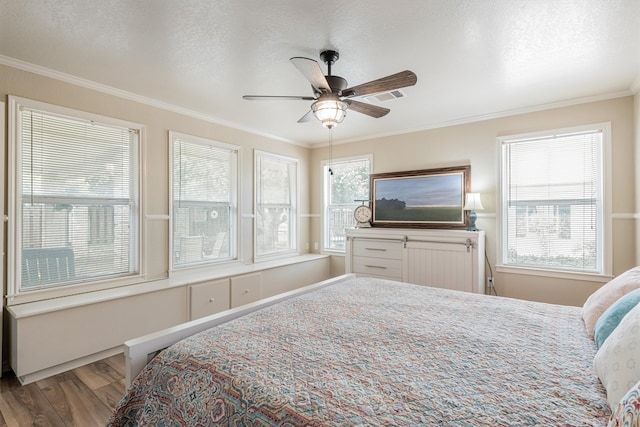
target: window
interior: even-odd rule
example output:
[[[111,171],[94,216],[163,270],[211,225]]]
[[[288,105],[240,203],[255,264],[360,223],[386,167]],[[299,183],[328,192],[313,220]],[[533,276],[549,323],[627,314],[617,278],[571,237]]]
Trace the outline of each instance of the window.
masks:
[[[138,155],[141,127],[127,123],[11,96],[10,186],[11,190],[10,209],[10,273],[11,292],[18,294],[131,275],[139,273],[138,244],[139,240]]]
[[[171,132],[172,201],[172,267],[181,267],[223,261],[236,258],[237,179],[238,148],[204,139]]]
[[[255,236],[256,241],[255,245],[256,257],[262,257],[290,253],[296,250],[296,223],[297,213],[296,209],[297,197],[297,172],[298,164],[297,160],[266,153],[256,151],[255,160],[256,193]]]
[[[356,222],[353,216],[354,209],[363,203],[355,200],[364,200],[368,206],[369,192],[369,175],[371,171],[371,155],[363,158],[336,159],[331,162],[323,162],[324,208],[324,220],[323,224],[324,234],[324,249],[332,251],[345,251],[345,228],[355,227]],[[331,175],[329,168],[333,172]]]
[[[503,266],[527,267],[540,269],[561,270],[605,274],[605,240],[607,219],[605,205],[604,182],[605,158],[608,136],[608,125],[599,125],[538,134],[501,138],[501,190],[502,216],[501,227],[502,239],[501,260]]]

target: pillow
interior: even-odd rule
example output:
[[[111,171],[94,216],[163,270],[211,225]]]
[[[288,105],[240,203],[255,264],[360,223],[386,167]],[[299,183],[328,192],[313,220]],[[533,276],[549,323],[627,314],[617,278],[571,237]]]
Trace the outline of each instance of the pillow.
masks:
[[[616,409],[614,407],[607,427],[640,427],[640,381],[635,386],[631,388],[618,404]]]
[[[629,389],[640,380],[640,303],[625,315],[617,327],[604,342],[594,358],[594,370],[607,391],[607,398],[611,407],[614,408]]]
[[[624,316],[640,302],[640,289],[637,289],[625,295],[612,304],[600,317],[595,324],[594,333],[594,337],[597,347],[600,348],[606,339],[618,325]]]
[[[583,319],[589,336],[593,339],[593,332],[595,324],[599,318],[608,307],[624,295],[635,289],[640,288],[640,266],[631,269],[613,279],[593,293],[587,300],[583,306],[581,313]]]

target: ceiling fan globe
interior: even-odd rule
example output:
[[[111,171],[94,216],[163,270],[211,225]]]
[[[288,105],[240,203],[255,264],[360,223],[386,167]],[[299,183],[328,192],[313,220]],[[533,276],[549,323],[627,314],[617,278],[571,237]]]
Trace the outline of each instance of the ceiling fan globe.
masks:
[[[331,129],[343,121],[346,116],[346,111],[349,105],[345,102],[340,100],[338,96],[334,94],[324,94],[326,95],[321,95],[319,99],[311,105],[311,108],[315,117],[322,122],[323,126],[329,129]]]

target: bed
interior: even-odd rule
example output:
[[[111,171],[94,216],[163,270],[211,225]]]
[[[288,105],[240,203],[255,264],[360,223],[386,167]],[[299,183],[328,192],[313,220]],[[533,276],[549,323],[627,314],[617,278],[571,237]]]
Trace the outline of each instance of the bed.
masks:
[[[131,385],[113,413],[109,426],[154,425],[318,426],[404,426],[427,425],[450,426],[606,426],[610,411],[604,388],[592,368],[596,348],[585,329],[578,307],[561,306],[440,289],[380,279],[347,276],[307,287],[302,290],[191,324],[199,332],[179,341],[160,352],[144,367],[136,365],[135,347],[140,344],[142,353],[149,352],[148,343],[168,335],[170,341],[193,330],[181,328],[130,343],[127,353]]]

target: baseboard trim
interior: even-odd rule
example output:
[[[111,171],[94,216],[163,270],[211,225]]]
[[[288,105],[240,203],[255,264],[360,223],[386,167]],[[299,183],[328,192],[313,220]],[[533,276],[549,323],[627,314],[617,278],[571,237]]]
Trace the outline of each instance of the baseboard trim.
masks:
[[[55,366],[31,373],[21,376],[16,376],[21,385],[26,385],[55,375],[104,359],[124,352],[124,346],[121,345],[116,347],[93,354],[66,362]]]

